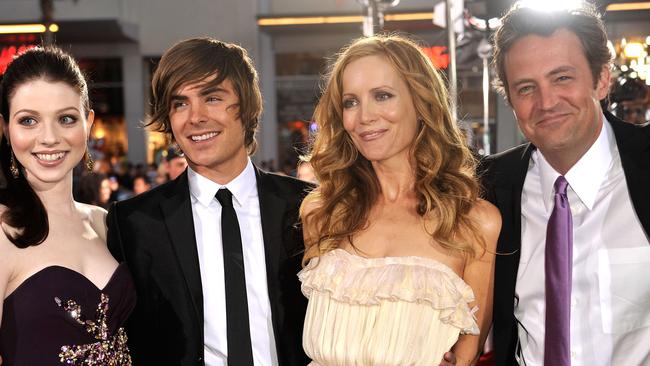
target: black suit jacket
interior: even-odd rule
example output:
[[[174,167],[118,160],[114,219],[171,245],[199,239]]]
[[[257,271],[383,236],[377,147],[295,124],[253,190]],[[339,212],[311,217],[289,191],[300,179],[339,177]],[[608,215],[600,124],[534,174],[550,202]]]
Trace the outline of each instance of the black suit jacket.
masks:
[[[191,205],[187,171],[175,180],[128,200],[116,203],[110,209],[107,219],[109,248],[118,261],[126,261],[135,281],[138,299],[135,309],[126,325],[134,365],[204,365],[204,312],[216,310],[203,308],[203,296]],[[301,230],[298,226],[300,203],[310,188],[307,183],[288,177],[267,173],[256,168],[256,174],[266,259],[268,288],[272,314],[272,322],[280,366],[304,366],[309,362],[302,349],[302,330],[307,301],[300,291],[300,284],[296,274],[301,268],[301,261],[304,248]]]
[[[531,154],[535,147],[530,144],[524,144],[499,154],[489,156],[482,162],[481,173],[487,199],[498,207],[502,216],[502,229],[498,240],[495,275],[493,320],[494,346],[496,357],[496,366],[517,365],[514,357],[518,336],[517,323],[514,316],[515,288],[520,256],[521,240],[521,196]],[[646,235],[650,235],[650,126],[641,127],[626,123],[605,111],[606,117],[613,129],[629,191],[635,211],[640,220]]]

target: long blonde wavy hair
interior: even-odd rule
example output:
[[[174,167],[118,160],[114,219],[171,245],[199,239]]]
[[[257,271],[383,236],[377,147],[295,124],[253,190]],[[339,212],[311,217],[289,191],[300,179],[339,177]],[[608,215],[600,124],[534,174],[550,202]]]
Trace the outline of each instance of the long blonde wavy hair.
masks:
[[[451,112],[449,97],[444,81],[429,59],[416,43],[400,35],[390,34],[358,39],[342,49],[327,75],[322,95],[313,115],[319,129],[308,156],[320,185],[305,198],[301,207],[301,215],[305,230],[310,229],[315,236],[308,235],[303,263],[338,247],[342,240],[348,240],[352,245],[352,236],[367,226],[368,213],[380,194],[379,182],[370,162],[359,153],[343,126],[342,78],[345,68],[353,61],[368,56],[382,56],[391,64],[408,86],[420,124],[419,128],[410,152],[414,167],[415,183],[414,187],[418,203],[414,209],[424,218],[435,218],[431,234],[434,240],[444,248],[475,257],[473,241],[485,246],[476,232],[476,226],[468,214],[478,197],[479,186],[475,177],[475,161]]]

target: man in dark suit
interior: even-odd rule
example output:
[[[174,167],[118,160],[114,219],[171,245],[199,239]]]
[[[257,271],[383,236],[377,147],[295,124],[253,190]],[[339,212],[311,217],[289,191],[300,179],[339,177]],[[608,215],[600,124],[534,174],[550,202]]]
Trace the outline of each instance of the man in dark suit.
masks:
[[[599,102],[607,96],[610,77],[610,58],[604,26],[594,7],[584,4],[579,8],[547,12],[516,5],[502,18],[502,25],[495,35],[494,65],[498,76],[498,88],[512,107],[521,130],[530,142],[485,159],[483,177],[487,198],[500,209],[503,219],[496,262],[494,298],[494,346],[498,365],[650,365],[650,242],[650,128],[627,124],[602,109]],[[563,240],[555,240],[557,229],[569,224]],[[558,268],[554,262],[565,260],[569,268]],[[558,296],[558,287],[568,291],[568,296]],[[562,225],[555,224],[558,217],[565,217]],[[565,246],[554,246],[564,240]]]
[[[141,195],[112,206],[108,216],[108,244],[115,257],[127,263],[135,282],[138,298],[137,305],[126,327],[134,365],[305,365],[309,362],[300,346],[306,301],[301,293],[297,273],[300,269],[303,247],[301,231],[297,225],[299,206],[310,186],[302,181],[261,171],[254,166],[249,157],[256,150],[255,134],[262,109],[262,102],[256,72],[245,50],[238,46],[207,38],[196,38],[177,43],[163,55],[152,80],[154,113],[149,124],[159,131],[165,132],[177,143],[187,159],[189,168],[176,179]]]

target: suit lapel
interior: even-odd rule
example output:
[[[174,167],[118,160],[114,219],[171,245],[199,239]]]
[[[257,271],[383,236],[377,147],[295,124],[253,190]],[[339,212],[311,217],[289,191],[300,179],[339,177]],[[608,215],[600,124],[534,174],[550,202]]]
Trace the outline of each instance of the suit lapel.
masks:
[[[521,199],[523,187],[528,170],[531,155],[535,147],[529,143],[520,158],[516,173],[512,188],[513,210],[515,221],[515,242],[517,245],[517,250],[521,249]],[[516,258],[520,258],[518,254]]]
[[[201,325],[202,330],[203,318],[203,307],[202,288],[200,272],[190,197],[187,171],[176,180],[176,184],[170,189],[170,194],[160,204],[168,234],[172,247],[193,302],[196,318]]]
[[[520,154],[517,154],[515,161],[506,162],[506,168],[499,172],[495,186],[496,195],[499,207],[509,207],[509,213],[506,213],[502,216],[511,218],[511,237],[502,241],[499,250],[500,254],[517,253],[521,247],[521,198],[524,182],[527,174],[529,162],[532,152],[536,148],[530,143],[522,149]]]
[[[496,204],[502,213],[503,224],[498,243],[495,273],[494,305],[495,337],[497,364],[511,364],[514,360],[515,348],[517,337],[517,329],[514,316],[516,278],[519,264],[521,244],[521,198],[524,182],[528,171],[529,161],[534,147],[530,143],[517,148],[517,150],[498,159],[498,166],[494,166],[494,187]]]
[[[277,280],[281,264],[287,257],[287,253],[284,247],[282,238],[285,212],[287,206],[287,202],[275,192],[273,183],[268,175],[255,167],[260,208],[261,221],[265,253],[267,276],[268,290],[272,313],[272,319],[276,344],[279,344],[277,340],[280,334],[284,320],[284,310],[281,305],[280,299],[281,293],[281,287]]]
[[[605,112],[607,120],[609,121],[613,129],[631,200],[636,213],[647,236],[650,236],[650,130],[650,126],[641,127],[624,122],[607,112]]]

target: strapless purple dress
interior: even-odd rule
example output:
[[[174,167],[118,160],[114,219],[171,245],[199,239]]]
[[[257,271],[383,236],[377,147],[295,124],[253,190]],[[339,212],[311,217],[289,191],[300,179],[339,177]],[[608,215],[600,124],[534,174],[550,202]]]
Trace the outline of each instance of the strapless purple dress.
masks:
[[[0,330],[0,354],[3,360],[2,366],[104,365],[117,366],[131,365],[127,344],[127,337],[122,326],[135,306],[136,298],[133,280],[125,264],[120,264],[104,288],[100,289],[80,273],[62,266],[49,266],[31,276],[4,300],[2,319]]]

